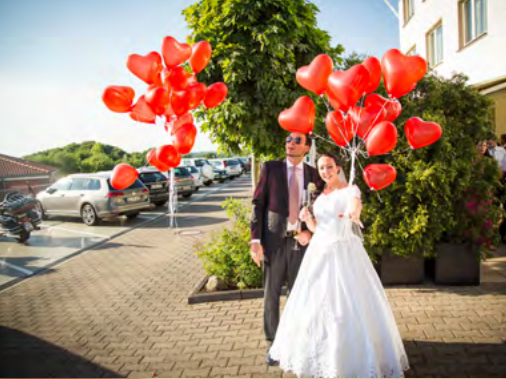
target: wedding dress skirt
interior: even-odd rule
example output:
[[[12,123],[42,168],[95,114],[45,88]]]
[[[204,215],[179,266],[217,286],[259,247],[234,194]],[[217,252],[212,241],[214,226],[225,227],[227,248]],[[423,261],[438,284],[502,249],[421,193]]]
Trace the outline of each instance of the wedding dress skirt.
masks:
[[[280,367],[286,371],[291,371],[299,377],[403,377],[403,371],[408,369],[407,356],[384,290],[359,236],[354,232],[351,220],[346,217],[340,218],[335,216],[339,212],[344,211],[350,192],[356,196],[356,190],[349,188],[318,197],[314,207],[318,225],[301,265],[295,284],[285,306],[275,338],[269,353],[272,358],[280,363]]]

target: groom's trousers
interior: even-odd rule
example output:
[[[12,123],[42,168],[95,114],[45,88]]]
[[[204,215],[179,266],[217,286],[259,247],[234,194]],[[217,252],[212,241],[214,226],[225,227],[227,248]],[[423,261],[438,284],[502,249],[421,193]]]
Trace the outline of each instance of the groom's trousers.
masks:
[[[264,266],[264,331],[266,340],[272,342],[274,339],[279,322],[280,314],[280,299],[283,285],[287,283],[289,293],[294,284],[301,264],[306,247],[299,245],[299,250],[293,250],[296,244],[296,240],[291,235],[283,239],[283,244],[276,249],[271,251],[267,251],[265,255]]]

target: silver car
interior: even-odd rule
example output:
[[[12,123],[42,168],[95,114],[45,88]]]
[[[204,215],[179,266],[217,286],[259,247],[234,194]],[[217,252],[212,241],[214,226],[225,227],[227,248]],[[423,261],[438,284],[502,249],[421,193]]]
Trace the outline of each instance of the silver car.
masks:
[[[149,193],[147,188],[138,178],[129,188],[122,190],[115,190],[110,183],[110,173],[100,173],[96,174],[76,174],[70,175],[58,181],[36,196],[42,206],[43,217],[55,215],[80,217],[86,225],[97,225],[102,218],[124,215],[130,219],[136,217],[140,211],[150,208]]]

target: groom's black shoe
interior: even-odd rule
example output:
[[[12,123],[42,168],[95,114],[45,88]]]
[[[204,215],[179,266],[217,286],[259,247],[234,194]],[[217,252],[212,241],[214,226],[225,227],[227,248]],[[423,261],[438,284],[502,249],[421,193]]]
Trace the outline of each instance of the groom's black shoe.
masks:
[[[272,342],[268,341],[268,346],[266,354],[266,362],[268,366],[275,366],[279,365],[279,362],[275,360],[270,357],[269,353],[270,347],[271,349]]]

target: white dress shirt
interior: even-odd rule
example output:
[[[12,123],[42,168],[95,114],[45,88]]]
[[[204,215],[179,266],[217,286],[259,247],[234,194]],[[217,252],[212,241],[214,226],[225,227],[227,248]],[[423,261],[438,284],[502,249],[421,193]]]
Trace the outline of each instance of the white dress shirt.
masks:
[[[506,171],[506,161],[505,163],[506,155],[506,151],[503,147],[499,146],[496,146],[496,147],[489,150],[489,152],[494,158],[497,162],[501,170],[502,171]]]

